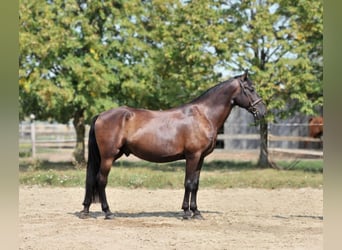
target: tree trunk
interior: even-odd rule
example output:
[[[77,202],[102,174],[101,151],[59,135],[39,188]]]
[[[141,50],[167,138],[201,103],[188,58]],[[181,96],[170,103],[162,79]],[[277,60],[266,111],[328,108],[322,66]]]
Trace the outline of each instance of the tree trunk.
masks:
[[[73,154],[75,158],[76,163],[79,164],[83,164],[86,162],[85,159],[85,145],[84,141],[85,137],[85,133],[84,112],[83,110],[79,110],[75,112],[73,123],[76,133],[76,142],[75,149]]]
[[[259,156],[258,165],[259,167],[264,168],[274,167],[274,163],[270,161],[268,153],[268,122],[264,119],[260,121],[260,152]]]

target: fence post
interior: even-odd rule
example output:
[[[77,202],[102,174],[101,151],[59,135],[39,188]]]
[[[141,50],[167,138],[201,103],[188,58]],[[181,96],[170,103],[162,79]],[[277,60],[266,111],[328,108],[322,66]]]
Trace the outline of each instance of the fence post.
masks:
[[[35,127],[34,118],[35,120],[35,115],[33,114],[31,114],[30,117],[31,136],[31,144],[32,154],[32,158],[35,158],[36,156],[36,142]]]

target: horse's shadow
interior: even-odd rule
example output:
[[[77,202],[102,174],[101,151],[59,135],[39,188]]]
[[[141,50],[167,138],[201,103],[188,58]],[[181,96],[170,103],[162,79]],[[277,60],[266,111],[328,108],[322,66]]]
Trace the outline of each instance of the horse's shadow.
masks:
[[[323,216],[319,216],[303,215],[293,215],[285,216],[277,215],[272,216],[275,218],[282,219],[300,218],[307,219],[319,220],[323,220]]]
[[[164,218],[168,218],[183,219],[184,212],[182,211],[176,211],[178,212],[172,211],[156,211],[154,212],[138,212],[134,213],[122,212],[113,212],[114,216],[114,218],[156,218],[160,217]],[[92,212],[90,210],[88,217],[88,218],[92,218],[96,219],[102,217],[103,218],[105,217],[105,213],[100,211],[96,211]],[[214,211],[201,211],[202,214],[221,214],[220,212]],[[71,214],[79,218],[83,218],[81,212],[75,212]]]

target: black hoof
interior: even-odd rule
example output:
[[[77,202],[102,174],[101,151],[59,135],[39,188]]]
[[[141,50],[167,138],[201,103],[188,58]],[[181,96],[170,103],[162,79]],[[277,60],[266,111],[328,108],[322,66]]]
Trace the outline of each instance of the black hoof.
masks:
[[[203,216],[200,214],[194,214],[192,217],[192,219],[200,220],[204,220]]]
[[[81,219],[85,219],[90,218],[89,212],[81,211],[79,215],[80,220]]]
[[[191,218],[191,213],[188,209],[188,211],[184,211],[183,219],[186,220],[192,219]]]
[[[114,217],[115,217],[113,213],[109,212],[108,211],[105,215],[105,219],[107,220],[114,219]]]

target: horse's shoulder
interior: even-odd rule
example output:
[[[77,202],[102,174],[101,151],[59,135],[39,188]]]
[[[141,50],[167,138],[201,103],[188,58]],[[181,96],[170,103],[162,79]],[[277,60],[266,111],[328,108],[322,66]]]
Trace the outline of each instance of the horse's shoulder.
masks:
[[[188,114],[187,115],[193,119],[193,122],[207,133],[211,139],[214,129],[214,127],[212,123],[208,118],[205,113],[203,109],[198,105],[191,105],[188,110]]]
[[[206,115],[204,111],[200,106],[196,105],[192,105],[189,110],[189,115],[192,116],[196,119],[198,119],[204,122],[204,121],[210,123],[211,123],[210,121]]]

